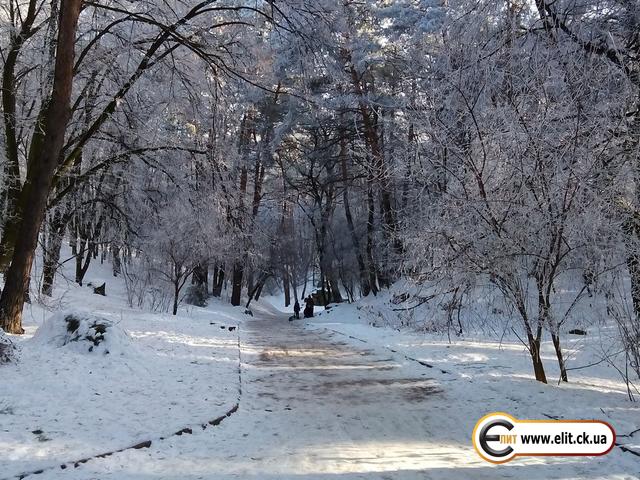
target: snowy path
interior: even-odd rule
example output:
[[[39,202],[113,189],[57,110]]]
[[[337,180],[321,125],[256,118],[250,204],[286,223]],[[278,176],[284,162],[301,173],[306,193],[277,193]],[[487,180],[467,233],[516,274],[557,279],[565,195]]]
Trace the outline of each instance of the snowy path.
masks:
[[[217,428],[155,442],[149,449],[124,452],[105,459],[96,460],[73,470],[47,472],[38,478],[147,480],[156,479],[348,479],[392,479],[523,478],[601,478],[591,472],[589,463],[564,460],[560,469],[541,460],[520,461],[507,467],[495,467],[480,460],[470,446],[469,435],[476,418],[460,418],[460,399],[447,388],[455,380],[437,370],[395,358],[387,350],[376,351],[346,343],[339,335],[309,331],[276,316],[247,321],[241,330],[243,366],[243,390],[239,410]],[[634,478],[624,474],[615,478]]]

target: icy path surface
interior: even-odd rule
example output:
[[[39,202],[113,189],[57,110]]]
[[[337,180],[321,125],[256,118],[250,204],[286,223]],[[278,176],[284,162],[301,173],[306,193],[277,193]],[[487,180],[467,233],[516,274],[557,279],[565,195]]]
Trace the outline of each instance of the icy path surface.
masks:
[[[249,320],[242,327],[243,390],[239,411],[218,427],[153,443],[150,449],[125,452],[106,459],[92,461],[74,470],[47,472],[37,478],[146,480],[157,479],[253,479],[276,480],[301,479],[366,479],[563,478],[637,478],[628,472],[613,468],[592,469],[599,463],[568,459],[550,461],[538,459],[522,460],[508,466],[496,467],[481,461],[473,451],[469,439],[475,418],[467,418],[461,404],[474,404],[473,391],[467,392],[470,397],[461,402],[458,388],[449,388],[460,381],[439,371],[393,357],[391,352],[345,343],[339,335],[306,330],[301,326],[274,316]]]

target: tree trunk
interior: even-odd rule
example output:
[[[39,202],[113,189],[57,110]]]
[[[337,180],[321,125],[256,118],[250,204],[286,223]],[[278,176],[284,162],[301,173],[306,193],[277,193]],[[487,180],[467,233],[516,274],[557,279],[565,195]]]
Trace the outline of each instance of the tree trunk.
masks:
[[[87,250],[87,255],[85,259],[84,263],[81,267],[79,272],[77,272],[78,277],[76,279],[77,283],[81,286],[85,277],[89,267],[92,259],[97,251],[97,247],[94,242],[89,242]]]
[[[540,339],[536,338],[532,335],[528,334],[529,347],[534,373],[536,380],[547,384],[547,380],[544,368],[540,354]]]
[[[535,338],[528,318],[525,314],[525,326],[529,342],[530,352],[534,369],[534,373],[537,380],[543,383],[548,383],[540,354],[540,350],[543,328],[548,317],[548,312],[544,296],[544,286],[539,279],[537,279],[538,297],[538,320]],[[525,307],[521,306],[522,311],[525,311]]]
[[[542,338],[543,326],[542,320],[544,317],[539,317],[538,323],[535,336],[534,335],[528,315],[524,306],[523,300],[518,306],[518,310],[520,311],[524,323],[529,345],[529,351],[533,367],[536,380],[543,383],[547,383],[546,375],[540,354],[541,338]]]
[[[326,275],[329,295],[327,299],[327,303],[342,303],[343,299],[339,288],[339,284],[336,278],[335,272],[333,270],[329,270]]]
[[[374,296],[378,294],[377,282],[377,278],[374,260],[373,257],[373,243],[375,211],[375,207],[372,189],[370,185],[367,191],[368,217],[367,226],[367,237],[366,252],[368,268],[369,282],[370,289]]]
[[[27,180],[22,190],[19,203],[23,206],[23,214],[18,227],[20,241],[15,244],[11,264],[6,275],[4,288],[0,297],[0,327],[11,333],[23,333],[22,324],[23,302],[29,286],[29,279],[41,225],[43,221],[48,197],[64,141],[67,124],[70,116],[70,109],[69,105],[73,82],[74,48],[77,24],[82,0],[64,0],[61,5],[53,89],[50,102],[44,116],[41,149],[37,145],[33,145],[28,158]]]
[[[561,375],[560,374],[561,381],[568,382],[568,377],[565,362],[563,356],[559,335],[556,333],[551,333],[552,340],[556,354]]]
[[[346,219],[359,270],[362,296],[367,297],[371,291],[370,281],[368,279],[366,266],[361,251],[360,243],[355,228],[349,201],[348,188],[349,187],[348,176],[346,146],[346,141],[343,137],[340,144],[340,150],[343,186],[343,202]]]
[[[175,317],[177,315],[178,309],[179,295],[180,291],[179,284],[179,280],[174,281],[174,293],[173,304],[172,313]]]
[[[215,266],[214,275],[213,288],[212,293],[214,297],[221,297],[222,288],[224,284],[225,272],[223,267],[219,267]]]
[[[43,273],[43,281],[41,291],[43,295],[50,296],[52,295],[53,286],[60,256],[61,247],[64,233],[61,234],[52,229],[49,240],[46,246],[46,251],[44,252]]]
[[[354,66],[350,65],[350,70],[353,86],[359,102],[359,109],[362,118],[365,142],[367,145],[371,154],[372,165],[375,172],[375,180],[379,183],[381,198],[381,212],[384,225],[384,232],[388,235],[391,240],[394,251],[400,255],[403,251],[403,246],[397,235],[397,225],[395,217],[393,213],[392,198],[390,190],[390,185],[379,133],[377,131],[377,113],[365,103],[365,97],[367,93]],[[351,56],[348,54],[348,60],[351,64]]]
[[[80,245],[75,258],[75,281],[78,285],[82,286],[82,278],[83,280],[82,269],[83,261],[86,250],[87,240],[82,237],[79,243]]]
[[[203,287],[208,294],[208,265],[199,263],[195,268],[193,272],[192,279],[192,284],[197,286],[201,288]]]
[[[232,287],[231,304],[234,306],[240,306],[241,302],[242,283],[244,271],[244,267],[242,263],[238,262],[234,264],[232,280]]]
[[[24,44],[37,30],[33,28],[38,12],[38,1],[30,0],[19,32],[12,36],[4,60],[2,75],[2,87],[0,91],[2,95],[2,112],[4,124],[4,144],[6,157],[4,167],[5,184],[2,191],[2,202],[4,223],[0,248],[0,270],[5,271],[9,264],[17,235],[17,225],[22,215],[18,209],[20,200],[21,184],[18,145],[18,131],[15,120],[16,108],[16,81],[15,70],[20,52]]]
[[[262,282],[257,285],[256,291],[254,295],[254,300],[258,301],[260,297],[264,286],[264,282]]]
[[[246,285],[247,293],[248,296],[252,296],[252,292],[254,291],[254,273],[252,268],[248,268],[250,269],[245,269],[244,276],[244,281]],[[247,257],[245,256],[242,261],[246,266],[247,261]]]
[[[285,299],[285,307],[289,307],[291,303],[291,296],[289,276],[286,267],[283,266],[282,270],[283,286],[284,293]]]
[[[217,265],[214,265],[214,269],[212,275],[212,295],[215,296],[215,291],[218,281],[218,272],[219,270]]]
[[[120,255],[120,247],[115,244],[112,248],[112,260],[113,276],[116,277],[121,274],[122,268],[121,260]]]
[[[298,302],[299,301],[298,290],[297,292],[298,281],[296,271],[294,266],[291,270],[291,274],[290,276],[292,280],[292,288],[294,295],[294,302]]]
[[[259,298],[263,289],[264,285],[269,277],[269,275],[262,275],[258,280],[253,289],[249,292],[248,297],[247,303],[245,304],[245,308],[249,308],[250,305],[253,300],[259,300]]]
[[[68,210],[63,213],[57,208],[53,214],[52,214],[48,223],[48,232],[47,237],[44,242],[43,261],[43,280],[41,290],[42,294],[48,296],[52,295],[53,286],[58,266],[63,239],[67,224],[71,216]]]

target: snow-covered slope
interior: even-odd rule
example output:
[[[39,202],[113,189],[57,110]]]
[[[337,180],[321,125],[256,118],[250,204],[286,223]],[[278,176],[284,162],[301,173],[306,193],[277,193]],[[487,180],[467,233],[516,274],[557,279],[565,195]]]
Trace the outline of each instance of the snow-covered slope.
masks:
[[[238,309],[213,305],[205,309],[182,308],[178,317],[128,308],[123,282],[111,275],[108,265],[96,264],[88,274],[88,281],[97,284],[107,281],[107,297],[95,295],[92,288],[74,285],[60,278],[49,308],[37,303],[25,306],[25,336],[10,336],[20,349],[20,362],[0,366],[0,479],[128,447],[137,443],[169,435],[181,429],[205,423],[228,411],[238,400],[239,353],[237,323]],[[93,352],[74,341],[63,347],[56,337],[61,334],[59,321],[70,309],[90,319],[96,315],[115,325],[108,353],[97,348]]]

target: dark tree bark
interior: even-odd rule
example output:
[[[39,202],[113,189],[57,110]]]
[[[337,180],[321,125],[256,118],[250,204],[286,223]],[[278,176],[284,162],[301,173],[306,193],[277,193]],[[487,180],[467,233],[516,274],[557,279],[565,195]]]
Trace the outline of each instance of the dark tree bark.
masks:
[[[360,241],[356,231],[350,206],[349,195],[348,193],[350,185],[348,174],[347,162],[346,139],[342,138],[340,144],[340,151],[342,175],[343,187],[343,204],[348,227],[354,251],[358,265],[362,296],[367,297],[371,291],[370,281],[367,274],[367,270],[361,250]]]
[[[83,261],[86,250],[86,245],[87,243],[85,238],[81,238],[79,242],[75,244],[78,245],[77,250],[75,254],[75,282],[82,286],[82,278],[81,274]]]
[[[244,271],[244,265],[240,262],[236,262],[233,269],[232,282],[232,287],[231,304],[234,306],[240,306],[241,302],[242,283]]]
[[[2,112],[4,124],[5,149],[6,159],[4,166],[5,184],[1,195],[4,214],[3,236],[15,230],[15,224],[20,220],[16,211],[20,195],[21,185],[18,149],[18,130],[15,123],[16,107],[16,79],[15,70],[18,58],[24,44],[35,32],[34,24],[37,14],[37,0],[30,0],[26,15],[23,20],[19,32],[11,36],[8,50],[4,59],[4,67],[2,73]],[[3,248],[0,242],[0,258],[7,258],[1,266],[6,267],[13,251],[13,243],[15,243],[15,233],[12,238],[11,249]]]
[[[291,303],[291,295],[289,275],[287,269],[283,265],[282,271],[282,275],[283,287],[285,299],[285,307],[288,307]]]
[[[264,282],[262,282],[257,285],[255,294],[254,295],[254,300],[258,301],[260,297],[263,290],[264,284]]]
[[[248,299],[246,305],[245,303],[245,308],[249,308],[250,305],[253,300],[259,300],[261,294],[263,289],[264,285],[270,276],[270,274],[262,274],[256,283],[254,287],[248,294]]]
[[[76,282],[80,285],[82,285],[87,272],[91,262],[92,258],[94,258],[98,250],[97,246],[94,242],[90,241],[88,243],[88,247],[86,251],[87,254],[84,260],[84,263],[80,266],[80,270],[76,272]]]
[[[540,338],[537,338],[530,334],[529,333],[528,337],[530,356],[531,356],[534,373],[536,380],[546,384],[547,380],[544,368],[540,354]]]
[[[120,257],[121,248],[117,245],[112,245],[111,249],[112,255],[112,260],[113,276],[116,277],[121,274],[122,268],[121,255]]]
[[[224,266],[219,266],[221,267],[216,266],[214,270],[213,286],[212,291],[213,296],[220,297],[224,283],[225,275]]]
[[[244,270],[244,261],[245,256],[242,261],[238,260],[234,264],[232,276],[232,287],[231,304],[234,306],[239,306],[241,302],[241,298]],[[240,209],[239,209],[241,216],[244,211],[243,199],[246,192],[248,179],[248,174],[247,169],[243,167],[241,171],[240,184]]]
[[[551,335],[559,366],[561,374],[560,379],[565,382],[568,382],[568,376],[565,362],[561,346],[559,334],[553,333]]]
[[[48,296],[52,295],[53,286],[57,270],[60,257],[61,248],[67,224],[71,216],[68,212],[61,213],[57,208],[51,217],[48,227],[47,237],[44,242],[43,263],[43,280],[41,290],[42,294]]]
[[[176,281],[174,284],[174,294],[172,311],[172,315],[176,316],[178,311],[179,298],[180,292],[179,283]]]
[[[192,284],[200,287],[204,287],[205,291],[209,292],[208,281],[209,271],[207,264],[198,263],[194,269],[192,277]]]
[[[403,254],[403,246],[397,234],[397,223],[393,210],[391,189],[384,157],[384,153],[381,145],[382,141],[377,130],[377,112],[365,103],[365,99],[367,92],[360,76],[352,64],[350,70],[351,78],[355,93],[359,100],[359,110],[362,118],[365,141],[370,152],[373,170],[376,172],[376,178],[372,179],[379,185],[381,202],[381,212],[384,225],[384,232],[390,239],[395,253],[399,254]],[[351,63],[351,57],[349,53],[347,56],[349,63]]]
[[[539,319],[535,334],[534,333],[531,327],[531,322],[523,302],[518,302],[517,307],[522,317],[527,335],[528,347],[536,380],[546,384],[547,382],[546,374],[540,353],[540,349],[543,329],[543,325],[541,319]]]
[[[11,333],[23,333],[22,324],[23,302],[29,286],[29,279],[39,233],[44,216],[54,174],[60,157],[70,113],[70,100],[73,82],[74,48],[77,25],[82,0],[64,0],[61,4],[54,79],[52,95],[42,120],[42,131],[34,135],[34,142],[40,143],[40,148],[32,148],[28,159],[27,180],[19,198],[23,214],[19,221],[18,230],[21,241],[16,243],[13,253],[11,263],[6,275],[4,288],[0,297],[0,327]]]
[[[377,277],[373,255],[373,237],[375,229],[374,225],[375,217],[375,207],[372,189],[370,185],[367,190],[367,206],[368,210],[367,229],[367,236],[366,253],[368,268],[369,284],[371,291],[375,296],[378,292],[377,281]]]

